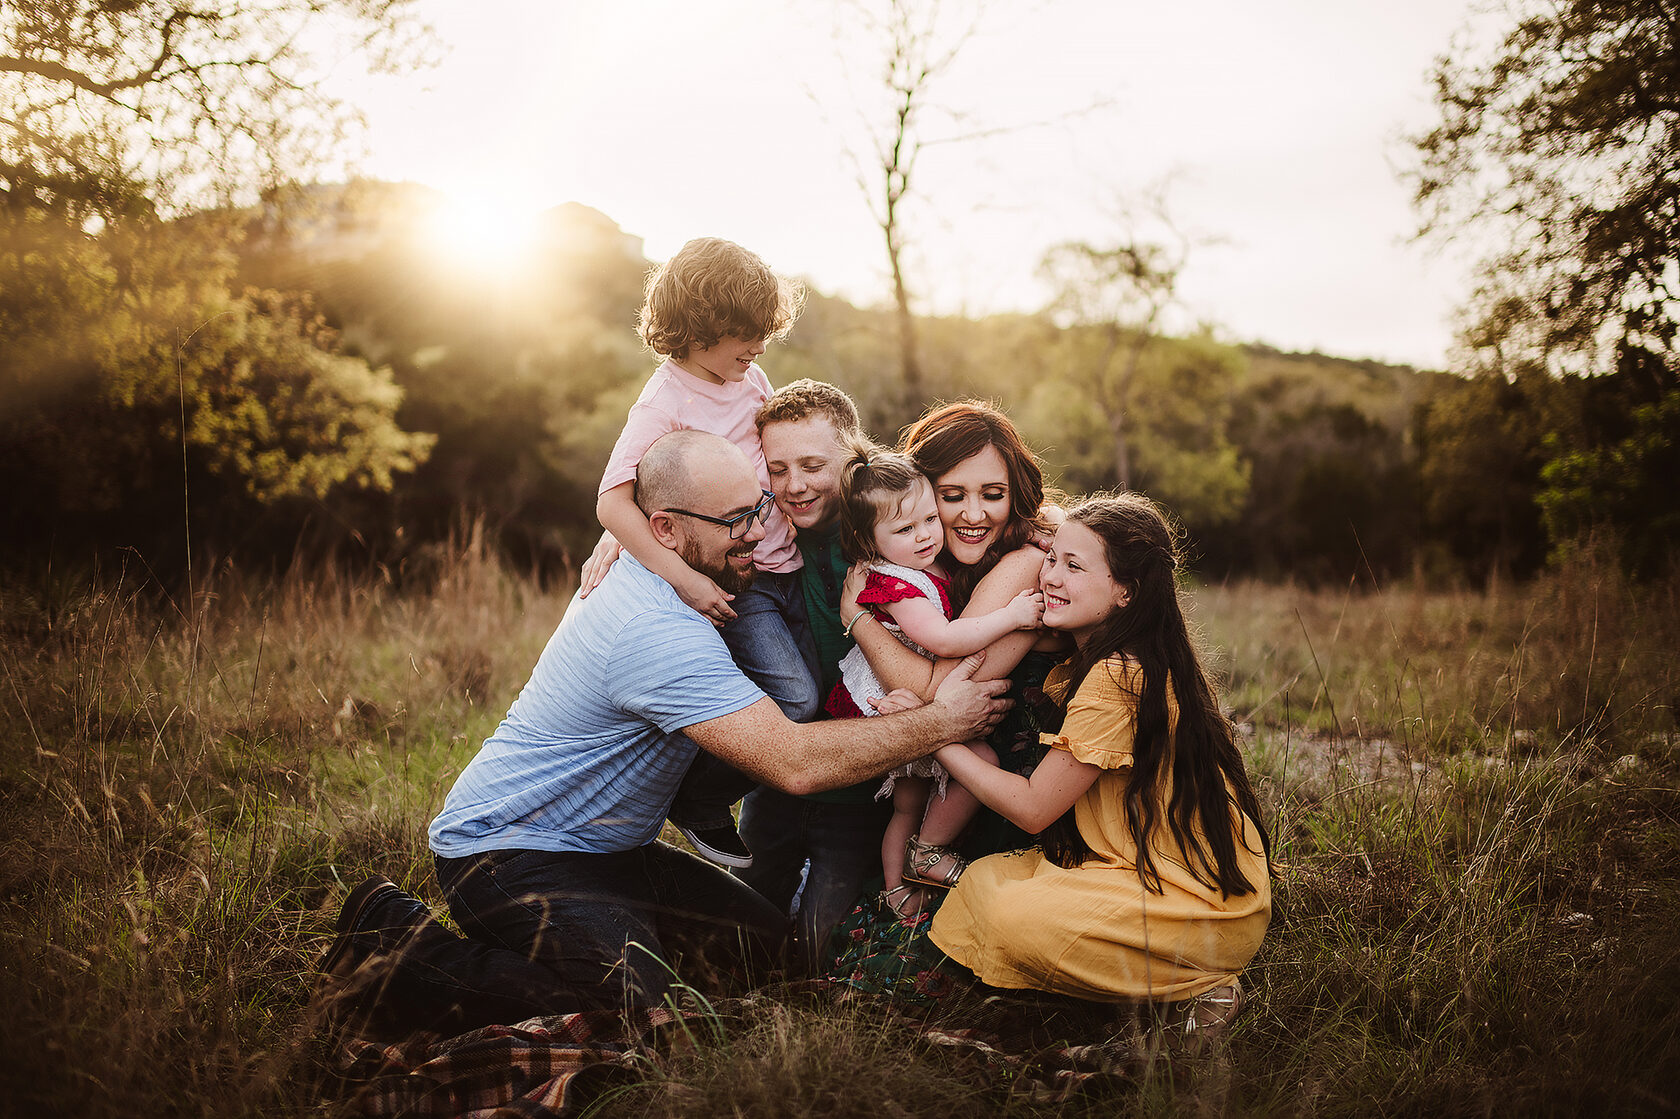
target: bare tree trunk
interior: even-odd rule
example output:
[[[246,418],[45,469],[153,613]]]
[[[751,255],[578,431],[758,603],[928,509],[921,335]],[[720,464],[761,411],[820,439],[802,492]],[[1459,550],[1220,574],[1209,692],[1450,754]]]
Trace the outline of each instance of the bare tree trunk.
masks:
[[[907,408],[911,413],[920,408],[923,398],[915,328],[902,262],[903,233],[899,220],[899,204],[910,188],[910,174],[918,148],[909,135],[920,83],[907,82],[897,89],[899,96],[892,142],[883,154],[884,193],[881,225],[885,238],[895,300],[901,375],[901,389]],[[902,40],[895,44],[895,57],[907,64],[905,56],[910,44]],[[900,69],[900,63],[895,62],[894,74]]]

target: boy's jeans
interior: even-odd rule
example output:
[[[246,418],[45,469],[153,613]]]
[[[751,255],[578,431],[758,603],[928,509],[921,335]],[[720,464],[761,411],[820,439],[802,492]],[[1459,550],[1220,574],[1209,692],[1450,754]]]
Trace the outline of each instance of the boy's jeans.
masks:
[[[737,665],[795,722],[808,722],[821,710],[816,653],[797,572],[785,573],[758,572],[750,589],[736,595],[731,605],[737,616],[720,631]],[[757,785],[756,781],[704,751],[699,752],[679,788],[668,816],[674,822],[696,829],[732,826],[731,806]]]

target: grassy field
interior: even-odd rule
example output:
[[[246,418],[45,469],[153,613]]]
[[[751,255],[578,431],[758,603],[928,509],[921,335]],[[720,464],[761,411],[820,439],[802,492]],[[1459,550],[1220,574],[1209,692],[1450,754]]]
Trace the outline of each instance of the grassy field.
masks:
[[[1246,737],[1279,861],[1274,926],[1247,979],[1253,1005],[1218,1060],[1150,1063],[1132,1079],[1056,1106],[944,1053],[867,1007],[827,1008],[788,998],[759,1019],[663,1059],[604,1113],[662,1115],[1181,1114],[1303,1115],[1669,1114],[1680,1106],[1680,762],[1674,713],[1680,690],[1680,587],[1632,588],[1584,557],[1537,584],[1489,595],[1335,591],[1248,585],[1198,588],[1194,610]],[[15,1115],[333,1115],[310,974],[348,885],[379,871],[438,905],[423,830],[456,773],[499,719],[563,610],[567,593],[509,574],[468,538],[438,554],[420,592],[325,571],[271,585],[226,568],[202,574],[191,602],[160,598],[138,563],[30,591],[0,586],[4,718],[0,762],[0,1096]]]

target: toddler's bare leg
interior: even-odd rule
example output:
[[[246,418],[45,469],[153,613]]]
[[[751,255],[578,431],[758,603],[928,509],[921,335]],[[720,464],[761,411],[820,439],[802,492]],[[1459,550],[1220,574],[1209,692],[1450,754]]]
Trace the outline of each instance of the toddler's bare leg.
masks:
[[[922,842],[945,847],[955,841],[980,808],[980,802],[953,778],[948,780],[944,799],[935,795],[930,797],[925,816],[919,829]],[[962,744],[983,760],[995,765],[997,761],[997,754],[983,742],[976,741]]]
[[[898,777],[893,788],[893,814],[883,835],[881,851],[885,890],[890,890],[902,884],[906,842],[914,833],[924,811],[931,786],[929,778]]]

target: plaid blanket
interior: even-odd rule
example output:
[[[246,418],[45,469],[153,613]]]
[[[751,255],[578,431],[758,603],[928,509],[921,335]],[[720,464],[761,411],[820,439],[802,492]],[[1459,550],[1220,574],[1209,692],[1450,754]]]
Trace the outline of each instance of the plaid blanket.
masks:
[[[536,1119],[573,1115],[590,1099],[615,1085],[634,1081],[645,1072],[660,1029],[678,1024],[679,1015],[667,1009],[653,1009],[630,1014],[600,1011],[536,1018],[510,1026],[490,1026],[449,1038],[422,1032],[390,1045],[358,1038],[347,1039],[339,1056],[339,1073],[359,1114],[388,1117],[487,1119],[518,1116]]]
[[[625,1013],[600,1011],[536,1018],[515,1025],[487,1027],[449,1038],[421,1033],[392,1044],[349,1038],[338,1055],[339,1071],[357,1113],[379,1119],[505,1119],[556,1119],[576,1115],[605,1092],[648,1079],[666,1067],[672,1041],[721,1028],[727,1033],[766,1012],[767,995],[716,1001],[706,1014],[659,1009]],[[960,1053],[977,1083],[1010,1086],[1011,1093],[1043,1102],[1061,1102],[1075,1094],[1133,1082],[1147,1063],[1161,1056],[1162,1040],[1145,1018],[1100,1013],[1088,1005],[991,997],[967,1004],[959,1015],[925,1019],[881,1003],[884,1018],[912,1026],[927,1043]],[[857,997],[852,989],[820,982],[799,985],[803,994]]]

